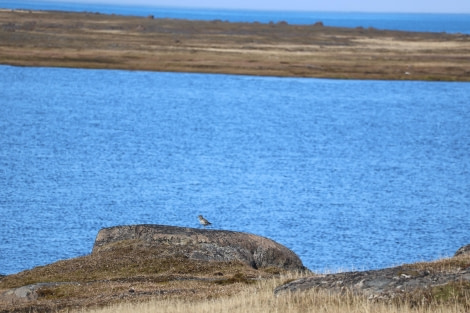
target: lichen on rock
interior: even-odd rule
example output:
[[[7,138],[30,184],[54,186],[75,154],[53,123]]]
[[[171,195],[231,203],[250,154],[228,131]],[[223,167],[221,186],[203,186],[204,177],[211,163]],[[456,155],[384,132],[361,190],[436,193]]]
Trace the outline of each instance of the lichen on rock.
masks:
[[[162,256],[183,256],[191,259],[205,261],[240,261],[255,268],[277,267],[284,270],[294,270],[301,271],[306,270],[298,256],[286,247],[270,239],[252,234],[225,230],[213,230],[157,225],[132,225],[128,226],[116,226],[100,230],[96,238],[92,253],[94,254],[126,246],[137,246],[141,248],[155,249]]]

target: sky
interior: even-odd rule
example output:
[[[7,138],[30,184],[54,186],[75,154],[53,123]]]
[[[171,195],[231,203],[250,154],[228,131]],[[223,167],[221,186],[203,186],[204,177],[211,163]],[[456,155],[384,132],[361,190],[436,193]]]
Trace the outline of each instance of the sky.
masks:
[[[363,12],[398,12],[421,13],[470,13],[470,0],[393,0],[391,1],[377,0],[273,0],[169,0],[59,0],[63,2],[94,3],[129,4],[134,5],[166,6],[171,7],[204,8],[243,9],[270,10],[318,11]]]

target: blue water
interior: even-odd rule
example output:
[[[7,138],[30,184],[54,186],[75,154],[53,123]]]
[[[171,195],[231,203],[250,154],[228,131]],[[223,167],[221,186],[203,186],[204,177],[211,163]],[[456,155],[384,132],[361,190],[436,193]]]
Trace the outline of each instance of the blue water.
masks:
[[[286,21],[290,24],[313,24],[320,21],[327,26],[352,27],[373,27],[379,29],[414,31],[459,33],[470,34],[470,14],[431,14],[409,13],[369,13],[347,12],[267,11],[243,10],[201,9],[191,9],[163,7],[99,4],[84,4],[65,2],[14,0],[1,0],[0,8],[18,9],[53,10],[88,12],[97,12],[107,14],[113,14],[143,16],[153,15],[158,18],[179,18],[197,20],[219,20],[235,22],[259,22],[264,23]]]
[[[144,72],[0,66],[0,273],[12,273],[58,260],[90,253],[96,234],[104,226],[147,223],[199,227],[197,215],[202,214],[214,224],[214,228],[254,233],[274,239],[295,251],[309,268],[316,271],[333,271],[341,269],[369,269],[450,256],[460,247],[470,242],[470,83],[393,81],[364,81]]]

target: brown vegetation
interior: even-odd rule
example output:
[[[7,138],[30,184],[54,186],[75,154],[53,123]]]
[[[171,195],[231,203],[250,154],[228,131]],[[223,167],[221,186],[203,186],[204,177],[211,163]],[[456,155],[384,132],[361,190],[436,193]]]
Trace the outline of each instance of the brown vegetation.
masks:
[[[392,299],[367,297],[346,288],[340,292],[326,288],[315,288],[302,292],[285,293],[274,295],[273,290],[280,285],[313,274],[281,271],[276,268],[256,269],[239,262],[198,261],[183,257],[162,257],[159,250],[132,246],[98,253],[63,261],[4,277],[0,281],[0,295],[11,288],[40,283],[56,283],[58,284],[41,285],[36,289],[37,299],[22,302],[18,300],[13,302],[0,301],[0,312],[51,312],[76,310],[81,312],[86,309],[98,312],[240,312],[406,312],[467,312],[470,308],[470,284],[466,281],[455,281],[430,288],[425,287],[402,292]],[[402,266],[403,275],[412,276],[421,271],[428,271],[433,274],[457,272],[470,266],[470,255],[465,255],[442,260],[412,264]]]
[[[164,19],[83,13],[0,10],[0,63],[12,65],[126,69],[138,70],[197,72],[260,75],[370,79],[402,79],[427,80],[470,81],[470,36],[459,34],[404,32],[358,28],[354,29],[326,27],[320,22],[313,25],[298,26],[284,23],[231,23],[219,21],[197,21]]]
[[[211,313],[255,313],[278,312],[301,313],[408,313],[463,313],[467,312],[465,305],[453,300],[443,303],[434,303],[429,306],[413,306],[406,302],[392,304],[383,302],[371,302],[365,297],[349,293],[339,294],[327,290],[317,289],[299,293],[290,293],[273,297],[272,290],[289,276],[260,281],[253,285],[247,286],[241,291],[229,297],[225,296],[209,300],[161,299],[157,297],[148,302],[132,303],[121,303],[107,307],[84,311],[90,313],[128,313],[132,312],[147,313],[164,312],[169,313],[198,312]]]
[[[68,308],[79,308],[105,305],[125,301],[141,301],[148,300],[157,296],[161,299],[169,298],[174,299],[209,299],[215,297],[228,296],[241,291],[244,287],[261,278],[265,279],[281,273],[278,269],[270,268],[262,270],[256,270],[247,265],[240,262],[213,262],[192,260],[185,257],[161,257],[161,253],[155,249],[130,247],[124,248],[57,262],[46,266],[42,266],[13,275],[6,276],[0,280],[0,294],[12,288],[41,283],[60,283],[41,286],[36,289],[37,299],[30,301],[22,301],[18,299],[11,301],[0,300],[0,312],[9,312],[52,311]]]

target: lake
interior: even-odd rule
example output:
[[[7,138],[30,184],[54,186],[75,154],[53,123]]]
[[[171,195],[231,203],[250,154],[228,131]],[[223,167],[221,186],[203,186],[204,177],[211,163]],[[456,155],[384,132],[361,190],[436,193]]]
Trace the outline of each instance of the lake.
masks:
[[[199,227],[197,216],[202,213],[213,224],[213,228],[247,232],[269,237],[295,251],[309,269],[320,272],[355,269],[371,269],[450,256],[460,247],[470,242],[470,83],[403,81],[373,81],[262,77],[223,75],[0,66],[0,273],[9,274],[62,259],[90,253],[97,232],[104,227],[145,223]]]

